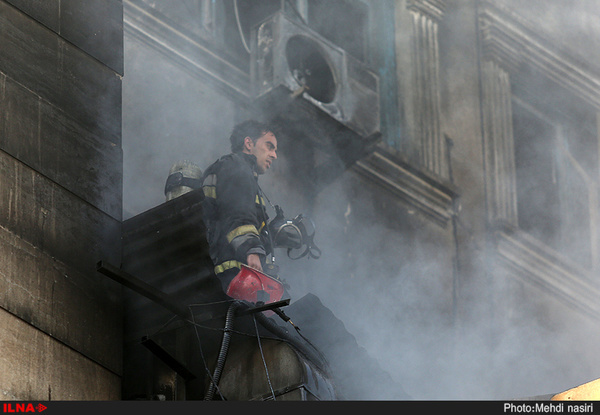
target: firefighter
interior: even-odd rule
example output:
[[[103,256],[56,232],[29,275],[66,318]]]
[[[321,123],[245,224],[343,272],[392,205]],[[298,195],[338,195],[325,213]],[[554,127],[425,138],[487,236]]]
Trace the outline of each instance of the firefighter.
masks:
[[[202,186],[205,197],[203,203],[204,221],[207,228],[207,238],[209,245],[209,252],[215,268],[215,273],[219,279],[224,291],[240,270],[242,263],[262,272],[268,254],[272,251],[266,232],[268,219],[263,196],[258,183],[258,176],[267,172],[277,157],[277,138],[267,125],[254,120],[247,120],[235,126],[230,137],[231,153],[222,157],[206,169],[203,176]]]

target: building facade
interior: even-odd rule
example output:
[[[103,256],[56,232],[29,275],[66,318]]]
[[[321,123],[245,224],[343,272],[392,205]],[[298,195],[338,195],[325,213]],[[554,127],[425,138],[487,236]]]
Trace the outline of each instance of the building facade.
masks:
[[[122,216],[121,81],[123,69],[122,3],[118,1],[57,1],[0,1],[0,200],[0,348],[0,395],[6,400],[96,400],[119,399],[122,368],[122,339],[121,286],[96,275],[96,262],[103,259],[116,263],[120,261],[120,231]]]
[[[114,322],[119,319],[120,289],[95,274],[96,260],[120,263],[120,223],[165,202],[164,183],[174,162],[189,160],[202,168],[229,151],[228,136],[234,124],[250,117],[272,122],[277,131],[280,149],[277,163],[260,181],[269,199],[291,217],[301,213],[313,219],[322,258],[291,260],[283,250],[276,258],[293,300],[312,292],[337,316],[367,352],[415,399],[503,399],[556,393],[598,377],[600,363],[594,353],[598,335],[598,140],[600,11],[592,0],[565,7],[561,1],[407,0],[219,0],[98,0],[82,5],[58,0],[41,7],[26,1],[0,1],[3,38],[0,65],[2,183],[3,262],[0,281],[7,286],[3,297],[5,355],[0,364],[24,376],[1,381],[4,395],[15,399],[70,398],[113,399],[120,387],[120,338]],[[57,362],[83,359],[84,365],[45,364],[44,374],[34,376],[48,356],[35,354],[45,346]],[[99,372],[93,393],[77,378]],[[31,351],[19,347],[22,338],[30,339]],[[107,342],[93,341],[105,329]]]

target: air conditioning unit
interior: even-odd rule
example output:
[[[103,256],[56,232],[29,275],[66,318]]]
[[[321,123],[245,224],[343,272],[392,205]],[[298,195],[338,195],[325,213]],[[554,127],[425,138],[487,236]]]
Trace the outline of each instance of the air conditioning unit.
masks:
[[[358,141],[370,142],[380,136],[379,77],[361,62],[302,23],[294,21],[283,13],[278,12],[254,27],[252,34],[251,63],[251,75],[253,99],[262,104],[263,111],[271,112],[280,118],[287,117],[296,121],[321,124],[325,125],[330,129],[346,129]],[[333,127],[332,122],[338,126]]]

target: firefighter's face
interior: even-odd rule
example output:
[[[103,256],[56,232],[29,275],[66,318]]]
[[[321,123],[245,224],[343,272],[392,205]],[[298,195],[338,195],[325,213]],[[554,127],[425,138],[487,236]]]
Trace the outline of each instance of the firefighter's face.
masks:
[[[257,171],[259,174],[263,174],[270,168],[272,163],[277,157],[277,140],[275,136],[272,132],[267,132],[254,142],[248,137],[246,137],[244,151],[248,153],[256,156],[257,162]]]

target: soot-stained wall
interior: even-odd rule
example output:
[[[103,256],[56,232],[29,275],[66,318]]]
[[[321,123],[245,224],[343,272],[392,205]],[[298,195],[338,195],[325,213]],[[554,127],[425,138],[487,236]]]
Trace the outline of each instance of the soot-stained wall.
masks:
[[[0,347],[0,395],[7,400],[90,400],[119,399],[122,367],[121,288],[96,273],[96,263],[102,259],[119,265],[122,210],[121,83],[123,70],[122,2],[118,0],[79,1],[55,0],[41,2],[14,0],[0,2],[0,195]]]

